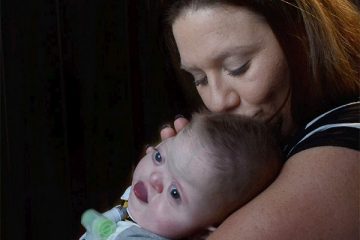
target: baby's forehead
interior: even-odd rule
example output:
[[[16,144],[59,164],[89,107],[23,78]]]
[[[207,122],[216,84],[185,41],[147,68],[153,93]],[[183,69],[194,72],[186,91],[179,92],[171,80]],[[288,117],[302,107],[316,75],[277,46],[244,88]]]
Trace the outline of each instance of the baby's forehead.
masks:
[[[198,141],[205,140],[205,136],[203,130],[205,129],[203,129],[201,121],[198,121],[200,120],[196,118],[195,121],[192,122],[186,126],[178,133],[177,137],[181,138],[186,141],[186,140],[193,139]]]
[[[173,137],[168,138],[159,143],[156,147],[157,148],[164,147],[162,148],[170,149],[177,148],[181,146],[186,146],[189,141],[193,142],[198,141],[202,138],[202,134],[200,132],[197,127],[192,124],[189,124],[186,126],[179,132]]]
[[[180,131],[174,139],[174,141],[170,144],[169,148],[175,148],[177,154],[182,154],[182,156],[185,152],[190,153],[190,156],[196,157],[203,156],[208,150],[206,149],[208,144],[208,140],[204,138],[203,134],[199,131],[197,127],[191,126],[189,126]]]
[[[170,143],[167,150],[169,154],[170,152],[172,164],[175,170],[181,173],[181,174],[185,180],[194,181],[201,176],[203,179],[208,178],[208,175],[213,174],[213,165],[211,159],[210,149],[208,149],[207,145],[203,139],[196,132],[192,131],[187,132],[183,131]]]

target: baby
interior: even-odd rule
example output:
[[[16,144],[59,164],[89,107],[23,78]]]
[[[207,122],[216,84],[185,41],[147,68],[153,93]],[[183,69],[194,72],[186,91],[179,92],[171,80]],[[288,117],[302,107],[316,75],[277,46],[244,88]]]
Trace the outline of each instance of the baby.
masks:
[[[166,140],[150,150],[139,162],[134,172],[128,202],[128,212],[132,219],[137,224],[134,228],[130,227],[112,239],[143,239],[147,238],[158,239],[176,239],[193,235],[211,226],[215,226],[221,223],[225,218],[245,204],[266,188],[276,177],[282,165],[281,151],[269,130],[263,124],[248,118],[230,114],[203,113],[193,115],[192,121],[174,137]]]

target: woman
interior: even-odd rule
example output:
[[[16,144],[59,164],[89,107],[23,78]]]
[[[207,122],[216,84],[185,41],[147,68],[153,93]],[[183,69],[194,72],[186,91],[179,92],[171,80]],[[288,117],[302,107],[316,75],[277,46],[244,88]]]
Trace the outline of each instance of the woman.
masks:
[[[208,239],[359,239],[359,111],[360,19],[358,10],[352,2],[343,0],[229,1],[186,0],[173,2],[168,11],[170,46],[175,46],[178,65],[193,76],[195,86],[206,107],[212,112],[229,112],[246,115],[266,122],[277,128],[281,133],[281,139],[286,147],[287,160],[280,174],[274,183],[258,196],[225,220]],[[174,128],[164,128],[161,132],[162,139],[174,136],[188,121],[182,117],[174,121]],[[318,118],[306,125],[311,119]]]

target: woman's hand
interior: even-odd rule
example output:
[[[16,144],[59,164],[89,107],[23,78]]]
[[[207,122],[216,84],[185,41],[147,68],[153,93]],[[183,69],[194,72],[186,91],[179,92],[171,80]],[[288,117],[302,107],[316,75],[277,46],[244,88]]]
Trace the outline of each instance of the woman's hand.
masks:
[[[161,129],[160,132],[161,141],[166,139],[174,136],[189,123],[189,120],[188,120],[181,115],[176,115],[175,117],[174,124],[174,128],[169,124],[164,125]],[[147,147],[146,149],[146,153],[148,153],[151,149],[151,147]]]
[[[173,128],[169,125],[167,125],[163,128],[162,128],[160,132],[161,140],[164,140],[170,137],[172,137],[174,136],[189,123],[189,121],[181,115],[177,115],[175,118],[174,123],[174,128]]]

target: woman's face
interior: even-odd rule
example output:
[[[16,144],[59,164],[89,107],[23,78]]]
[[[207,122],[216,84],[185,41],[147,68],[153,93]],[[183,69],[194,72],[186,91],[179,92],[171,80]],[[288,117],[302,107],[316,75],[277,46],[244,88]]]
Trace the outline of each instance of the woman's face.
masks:
[[[274,34],[264,18],[245,8],[224,6],[216,6],[191,10],[187,10],[176,19],[173,25],[173,32],[180,56],[181,62],[181,68],[193,75],[196,88],[207,108],[214,112],[230,112],[245,115],[280,125],[283,133],[287,134],[293,127],[293,123],[290,112],[290,86],[288,65],[283,52]]]

